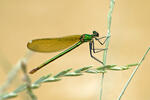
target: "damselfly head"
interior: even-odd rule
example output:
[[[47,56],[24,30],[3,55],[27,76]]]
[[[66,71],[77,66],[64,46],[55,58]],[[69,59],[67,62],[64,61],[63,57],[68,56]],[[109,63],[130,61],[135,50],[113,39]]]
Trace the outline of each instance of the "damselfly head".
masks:
[[[95,37],[99,37],[99,33],[95,31],[93,31],[93,36]]]

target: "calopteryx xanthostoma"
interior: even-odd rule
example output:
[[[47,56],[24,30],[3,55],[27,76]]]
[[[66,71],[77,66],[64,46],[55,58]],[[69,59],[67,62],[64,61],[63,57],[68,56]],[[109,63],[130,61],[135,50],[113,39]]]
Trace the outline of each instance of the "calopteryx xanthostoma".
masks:
[[[89,42],[90,53],[91,57],[98,61],[99,62],[103,64],[104,63],[92,55],[92,52],[96,53],[97,52],[99,52],[107,49],[97,49],[98,51],[94,48],[94,43],[93,39],[97,40],[102,46],[104,44],[107,39],[108,38],[106,36],[99,38],[97,37],[99,37],[99,33],[95,31],[93,31],[93,34],[74,35],[68,36],[57,38],[45,38],[32,40],[28,42],[27,47],[31,50],[37,52],[44,52],[42,53],[51,52],[55,52],[63,50],[65,51],[62,52],[48,60],[39,66],[30,71],[30,74],[36,73],[35,72],[51,62],[62,56],[67,53],[81,45],[82,43]],[[99,40],[103,38],[106,38],[104,41],[104,42],[102,42]],[[67,47],[68,49],[66,49]],[[64,50],[65,48],[66,50]]]

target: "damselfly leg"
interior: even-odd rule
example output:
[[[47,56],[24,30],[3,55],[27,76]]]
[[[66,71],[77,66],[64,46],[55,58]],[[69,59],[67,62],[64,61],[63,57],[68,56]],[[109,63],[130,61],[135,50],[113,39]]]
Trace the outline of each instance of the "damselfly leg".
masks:
[[[93,57],[93,53],[97,53],[108,49],[106,48],[102,49],[104,48],[100,48],[96,49],[95,47],[94,40],[93,40],[89,42],[90,56],[95,60],[99,62],[104,65],[104,63],[100,60],[94,56]],[[97,40],[99,44],[100,42],[100,45],[104,45],[107,40],[110,36],[108,37],[105,36],[100,38],[95,38],[96,42]],[[107,38],[102,42],[101,43],[100,39],[104,39],[102,38]]]

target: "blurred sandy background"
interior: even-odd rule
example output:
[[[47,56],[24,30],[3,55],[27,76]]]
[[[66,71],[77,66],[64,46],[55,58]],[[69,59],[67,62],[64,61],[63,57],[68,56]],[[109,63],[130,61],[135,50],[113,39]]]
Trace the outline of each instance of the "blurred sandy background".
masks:
[[[15,65],[18,60],[24,56],[27,50],[26,44],[30,40],[38,38],[49,37],[54,37],[70,35],[75,34],[82,34],[87,33],[91,34],[92,31],[95,30],[99,32],[101,36],[105,36],[107,29],[107,15],[109,8],[109,0],[0,0],[0,85],[2,85],[7,78],[7,74],[11,68],[11,65]],[[149,7],[150,1],[148,0],[116,0],[112,21],[112,26],[111,28],[112,32],[110,44],[108,54],[107,60],[107,64],[113,64],[122,65],[134,63],[138,62],[144,54],[150,45],[150,5]],[[78,77],[68,78],[63,78],[63,80],[55,83],[48,83],[44,84],[38,89],[34,90],[34,92],[37,96],[39,100],[99,100],[100,79],[101,75],[87,74]],[[51,73],[55,74],[63,70],[68,68],[72,68],[76,69],[82,67],[90,65],[99,66],[99,63],[90,58],[88,47],[86,43],[81,46],[68,54],[50,64],[44,69],[33,75],[30,75],[33,82],[34,81],[44,75]],[[149,79],[150,73],[150,58],[149,53],[139,69],[123,97],[122,100],[150,100],[150,77]],[[133,69],[126,71],[119,72],[111,71],[105,74],[103,100],[116,100]],[[58,53],[49,53],[45,54],[41,53],[35,53],[30,59],[28,63],[28,71],[37,66],[51,57],[52,57]],[[23,76],[21,71],[20,71],[17,78],[11,85],[7,91],[12,91],[20,84],[22,84],[22,80]],[[13,100],[29,100],[28,96],[24,92],[19,94],[19,96]],[[25,99],[22,97],[26,97]]]

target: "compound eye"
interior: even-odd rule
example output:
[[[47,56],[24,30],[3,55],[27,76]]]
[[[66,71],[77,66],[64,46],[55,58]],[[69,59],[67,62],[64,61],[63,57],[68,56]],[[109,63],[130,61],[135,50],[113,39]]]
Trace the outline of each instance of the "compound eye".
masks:
[[[99,33],[95,31],[93,31],[93,35],[97,37],[99,37]]]

